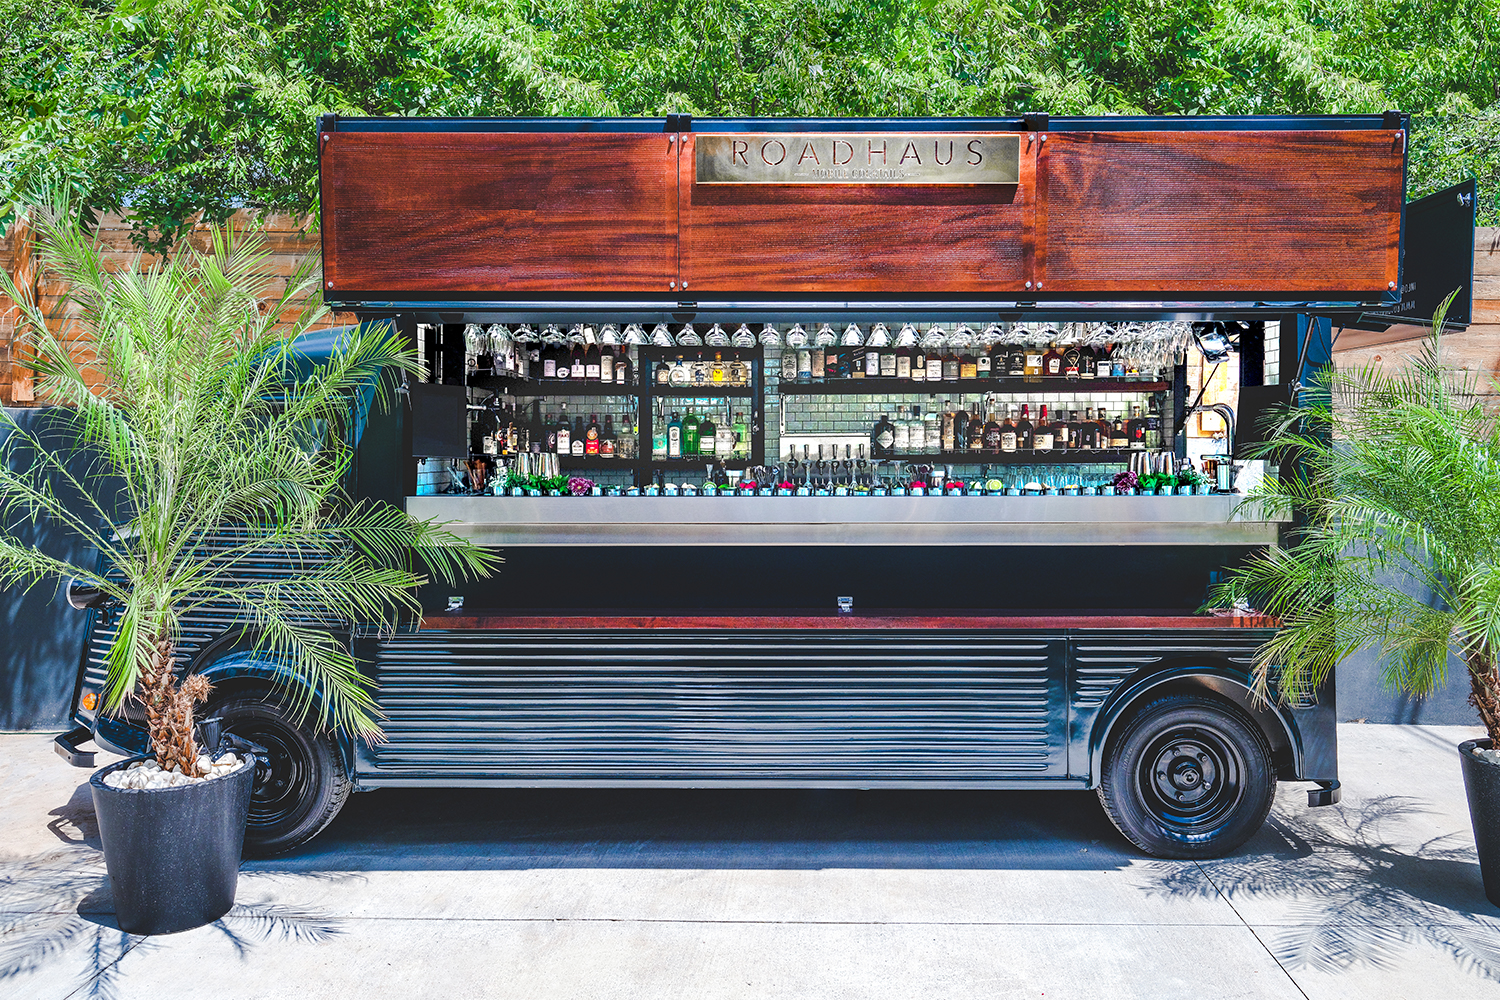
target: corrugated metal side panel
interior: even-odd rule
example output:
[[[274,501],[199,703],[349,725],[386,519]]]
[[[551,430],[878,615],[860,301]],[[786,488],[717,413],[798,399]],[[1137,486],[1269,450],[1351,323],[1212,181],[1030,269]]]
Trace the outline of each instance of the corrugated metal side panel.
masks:
[[[470,776],[516,780],[962,780],[1062,776],[1065,770],[1065,642],[1059,637],[1024,638],[973,633],[855,632],[820,634],[762,631],[713,635],[700,632],[487,632],[428,631],[379,643],[376,663],[388,740],[371,751],[374,776]]]
[[[242,622],[242,618],[231,605],[208,605],[184,617],[175,658],[180,665],[188,663],[207,645]],[[83,690],[103,691],[105,679],[105,656],[118,630],[118,611],[96,614],[85,657]],[[245,581],[282,579],[302,570],[307,557],[299,557],[293,549],[268,551],[238,566],[232,579]],[[242,542],[243,535],[225,531],[202,550],[221,551]],[[142,717],[138,706],[127,705],[126,716],[130,718]],[[95,714],[75,705],[74,709],[80,716],[92,720]],[[118,571],[111,571],[110,576],[117,581],[123,581]]]
[[[1185,632],[1153,631],[1076,634],[1070,640],[1069,708],[1071,717],[1070,730],[1076,746],[1087,747],[1089,735],[1103,708],[1115,691],[1137,674],[1173,661],[1196,660],[1204,664],[1225,664],[1247,670],[1253,665],[1257,649],[1271,633],[1263,630],[1228,629]],[[1074,776],[1088,776],[1087,754],[1080,754],[1069,769]]]

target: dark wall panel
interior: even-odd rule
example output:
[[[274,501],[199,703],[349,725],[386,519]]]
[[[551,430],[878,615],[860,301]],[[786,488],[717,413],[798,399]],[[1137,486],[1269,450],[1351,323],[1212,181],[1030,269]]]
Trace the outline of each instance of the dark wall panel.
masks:
[[[85,641],[88,615],[70,608],[57,585],[48,582],[27,592],[14,588],[0,590],[0,729],[60,728],[65,722]],[[19,541],[40,546],[45,553],[84,566],[95,565],[96,551],[50,522],[18,522],[8,526]],[[24,431],[39,436],[50,447],[68,448],[70,419],[67,411],[51,408],[7,410]],[[87,477],[98,489],[97,497],[106,498],[111,483],[90,477],[87,457],[76,453],[70,466],[75,475]],[[33,452],[20,448],[13,456],[13,463],[25,467]],[[75,495],[71,506],[82,513],[83,501]],[[0,427],[0,441],[9,435],[8,428]]]

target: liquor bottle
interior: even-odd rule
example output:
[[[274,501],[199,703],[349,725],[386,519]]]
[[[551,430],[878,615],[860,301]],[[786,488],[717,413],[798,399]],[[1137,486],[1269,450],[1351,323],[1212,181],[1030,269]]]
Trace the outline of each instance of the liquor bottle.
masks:
[[[797,361],[798,351],[788,347],[783,350],[781,357],[781,364],[780,381],[785,382],[793,382],[798,380],[798,365]]]
[[[978,378],[978,361],[972,349],[965,349],[958,359],[959,367],[958,376],[961,381]]]
[[[1035,444],[1034,427],[1029,417],[1029,407],[1024,402],[1021,406],[1021,414],[1019,420],[1015,421],[1015,450],[1026,451],[1034,450]]]
[[[866,376],[864,352],[858,348],[844,348],[838,350],[839,378],[844,379],[862,379]],[[876,358],[876,367],[878,373],[878,352]]]
[[[1060,451],[1070,449],[1071,428],[1063,411],[1059,408],[1055,412],[1050,425],[1053,437],[1053,449]]]
[[[596,344],[589,344],[584,355],[584,377],[586,381],[597,383],[602,380],[602,361],[599,349]]]
[[[555,379],[557,376],[557,355],[554,349],[550,346],[545,348],[542,357],[542,366],[541,371],[543,379]]]
[[[813,347],[810,353],[810,377],[812,382],[821,382],[826,380],[826,366],[827,348],[821,347]]]
[[[1013,454],[1018,448],[1017,428],[1012,405],[1007,413],[1002,423],[995,423],[993,413],[985,425],[984,436],[985,451],[993,453],[1005,452]]]
[[[652,431],[651,454],[653,459],[666,459],[669,455],[669,426],[661,406],[658,404],[657,411],[652,422]]]
[[[1079,369],[1079,378],[1085,380],[1092,380],[1096,377],[1097,365],[1095,349],[1085,344],[1080,348]]]
[[[1127,449],[1129,445],[1129,440],[1122,416],[1117,413],[1111,426],[1110,440],[1110,449]]]
[[[986,421],[979,407],[976,406],[976,411],[969,421],[967,450],[972,453],[979,453],[984,451],[986,447],[985,434],[985,428],[994,420]]]
[[[796,381],[800,383],[808,383],[812,381],[812,350],[806,347],[798,349],[796,353]]]
[[[1083,448],[1082,434],[1083,424],[1080,420],[1079,411],[1070,411],[1066,426],[1068,449],[1073,450]]]
[[[1127,376],[1127,360],[1121,351],[1117,350],[1112,353],[1111,362],[1111,378],[1115,380],[1124,380]]]
[[[920,451],[926,455],[937,455],[941,453],[942,447],[942,416],[936,404],[935,397],[930,396],[927,410],[923,417],[924,437],[924,443]]]
[[[903,380],[911,380],[913,376],[913,349],[908,346],[899,346],[895,352],[895,378]]]
[[[699,419],[690,407],[681,421],[681,457],[690,458],[699,455]]]
[[[960,376],[960,359],[951,346],[942,358],[941,379],[944,381],[957,382]],[[935,380],[929,366],[929,381]]]
[[[1126,436],[1130,450],[1145,450],[1147,446],[1146,440],[1147,434],[1147,419],[1142,416],[1140,406],[1137,404],[1132,406],[1132,415],[1126,426]]]
[[[867,345],[864,350],[863,358],[864,372],[864,378],[877,378],[882,377],[882,353],[879,346]]]
[[[611,414],[606,414],[600,438],[600,449],[599,454],[601,459],[612,459],[618,456],[618,439]]]
[[[1095,366],[1096,378],[1103,380],[1111,379],[1111,369],[1110,353],[1113,345],[1107,344],[1096,349],[1095,356]]]
[[[583,434],[583,454],[587,456],[599,456],[600,450],[601,428],[596,414],[591,414]]]
[[[898,378],[898,355],[896,350],[888,347],[878,348],[878,366],[880,378]],[[908,369],[909,374],[909,362]]]
[[[982,380],[991,378],[995,373],[995,362],[1001,357],[997,354],[1001,350],[998,344],[988,351],[982,349],[978,350],[975,356],[976,372],[974,377]]]
[[[735,458],[736,435],[727,409],[722,420],[718,423],[714,439],[714,454],[722,460]]]
[[[612,385],[615,381],[615,349],[613,345],[605,344],[600,347],[600,382]]]
[[[710,367],[709,379],[712,384],[723,384],[726,380],[726,369],[722,357],[722,352],[716,352],[714,360]]]
[[[1162,448],[1161,430],[1160,398],[1154,394],[1150,398],[1147,413],[1144,418],[1146,423],[1145,434],[1145,449],[1150,450],[1156,450]]]
[[[1043,360],[1044,353],[1039,345],[1026,345],[1024,349],[1024,378],[1028,381],[1040,381],[1042,376]]]
[[[1075,344],[1067,347],[1063,352],[1063,375],[1066,379],[1075,380],[1080,379],[1082,359],[1082,348]]]
[[[1019,345],[1011,345],[1005,352],[1005,367],[996,371],[997,378],[1002,372],[1006,377],[1021,378],[1026,377],[1027,353],[1025,348]]]
[[[571,445],[571,427],[567,415],[567,405],[565,401],[561,405],[561,411],[555,433],[555,454],[562,456],[572,454]]]
[[[1084,415],[1080,421],[1077,411],[1073,411],[1070,432],[1071,447],[1075,449],[1086,450],[1097,448],[1097,425],[1093,422],[1091,408],[1085,408]]]
[[[570,439],[571,454],[575,457],[583,457],[586,452],[586,430],[582,416],[579,414],[574,417],[574,424]]]
[[[959,406],[953,415],[953,451],[960,453],[969,451],[970,416],[960,401]]]
[[[683,455],[683,427],[678,412],[673,411],[667,427],[667,443],[666,458],[671,459],[680,459]]]
[[[1063,355],[1054,342],[1049,344],[1048,350],[1044,355],[1042,361],[1042,377],[1046,379],[1059,378],[1063,376]]]
[[[627,346],[621,347],[615,357],[614,378],[615,385],[633,385],[635,381],[635,370],[636,366],[629,354],[630,348]]]
[[[717,434],[718,428],[716,422],[711,419],[711,415],[705,414],[696,427],[696,435],[698,439],[698,454],[705,456],[715,455],[717,446]]]
[[[945,401],[940,436],[940,449],[942,453],[947,454],[955,452],[956,432],[955,422],[956,414],[951,407],[951,401]]]
[[[532,411],[528,435],[529,452],[540,453],[546,445],[547,426],[544,422],[541,410],[541,399],[534,399],[532,405]]]
[[[1055,441],[1055,428],[1049,420],[1046,405],[1042,404],[1040,408],[1038,420],[1034,430],[1033,439],[1033,450],[1038,451],[1050,451],[1054,449]]]
[[[906,418],[904,405],[897,408],[897,414],[893,427],[892,453],[899,455],[908,454],[910,447],[910,426]]]
[[[733,448],[733,457],[746,460],[749,456],[750,444],[750,435],[748,427],[744,420],[742,412],[736,412],[732,433],[734,441]]]
[[[926,361],[926,351],[919,346],[913,349],[911,364],[911,380],[918,382],[927,380]]]
[[[585,349],[581,343],[575,343],[572,348],[571,353],[569,378],[578,382],[584,381],[586,377]]]
[[[871,455],[876,458],[890,458],[894,453],[895,428],[888,418],[888,414],[882,414],[878,421],[874,424],[871,434]]]
[[[706,386],[710,384],[711,378],[711,363],[699,352],[698,356],[690,362],[691,377],[690,382],[696,386]]]

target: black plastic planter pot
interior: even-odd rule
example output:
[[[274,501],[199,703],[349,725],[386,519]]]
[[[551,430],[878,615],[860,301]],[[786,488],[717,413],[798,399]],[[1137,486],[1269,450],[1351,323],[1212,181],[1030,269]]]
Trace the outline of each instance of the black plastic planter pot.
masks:
[[[1490,749],[1490,739],[1464,741],[1459,748],[1471,819],[1486,896],[1491,903],[1500,906],[1500,765],[1478,757],[1474,752],[1475,748]]]
[[[225,777],[187,785],[155,789],[115,789],[103,783],[104,776],[145,757],[118,762],[93,774],[90,782],[118,924],[122,930],[135,934],[166,934],[213,923],[233,906],[255,770],[253,757],[247,758],[248,765]]]

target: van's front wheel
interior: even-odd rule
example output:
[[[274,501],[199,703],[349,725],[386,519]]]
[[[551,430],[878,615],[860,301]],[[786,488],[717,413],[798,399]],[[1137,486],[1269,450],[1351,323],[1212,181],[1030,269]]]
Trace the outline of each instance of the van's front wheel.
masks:
[[[269,759],[257,774],[250,804],[243,854],[248,857],[264,857],[288,851],[311,839],[333,820],[352,791],[334,736],[328,732],[315,732],[310,725],[294,723],[290,713],[272,692],[241,692],[211,704],[208,715],[222,717],[224,729],[264,748]]]
[[[1205,696],[1181,695],[1158,698],[1142,707],[1109,744],[1098,793],[1109,818],[1125,837],[1146,853],[1161,857],[1192,859],[1218,857],[1240,846],[1262,826],[1273,801],[1276,779],[1267,742],[1254,723],[1230,706]]]

